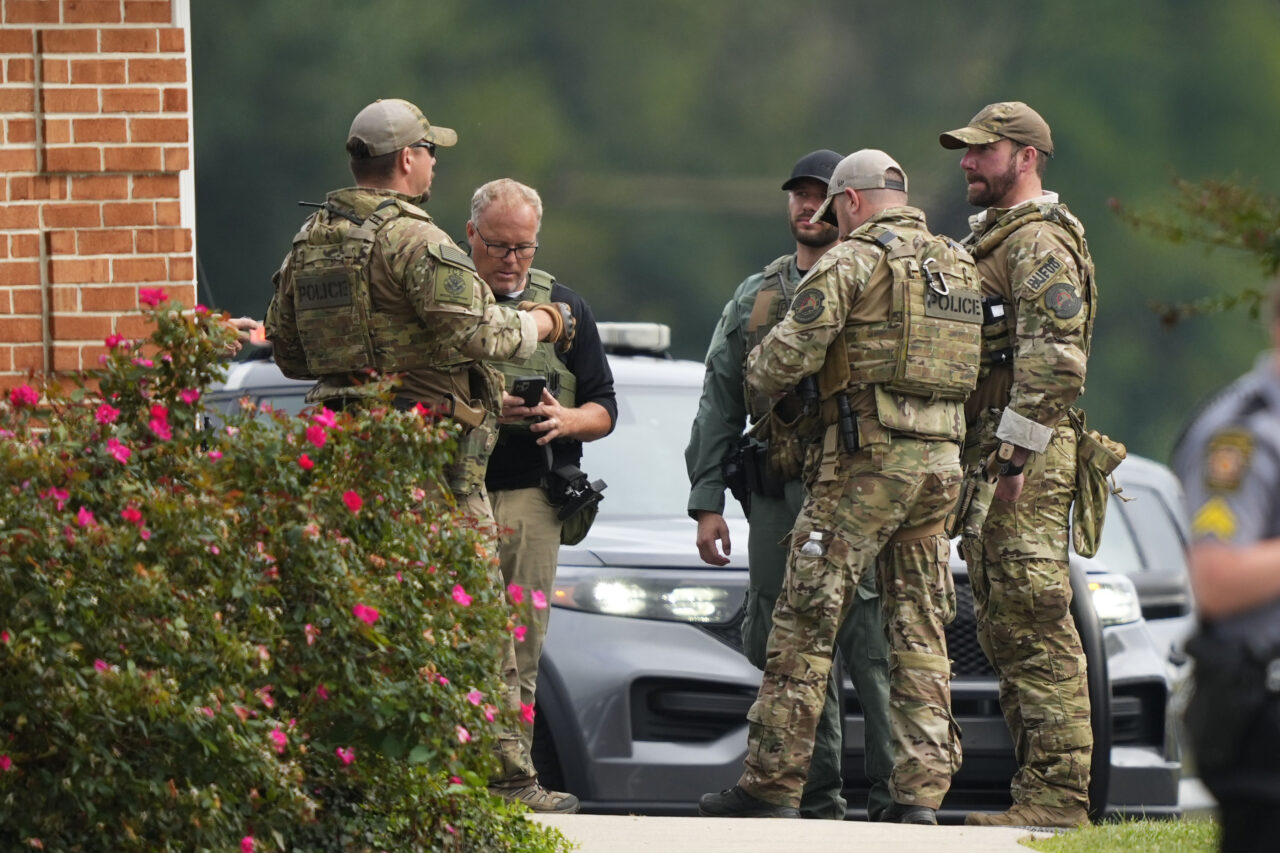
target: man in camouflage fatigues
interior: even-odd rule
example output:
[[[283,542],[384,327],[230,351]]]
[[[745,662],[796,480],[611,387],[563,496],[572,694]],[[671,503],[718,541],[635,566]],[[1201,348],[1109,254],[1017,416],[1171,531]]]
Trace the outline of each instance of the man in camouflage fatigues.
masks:
[[[274,280],[275,291],[264,327],[281,371],[292,378],[319,380],[306,399],[335,409],[359,404],[377,390],[371,373],[395,373],[395,406],[408,408],[420,403],[462,425],[458,456],[448,473],[453,500],[485,530],[493,533],[493,515],[483,487],[485,464],[493,446],[502,393],[501,376],[484,361],[529,355],[540,340],[556,340],[570,332],[571,320],[559,307],[541,305],[537,310],[517,311],[497,305],[488,287],[476,277],[471,262],[418,204],[429,196],[437,146],[454,146],[457,136],[454,130],[432,125],[415,105],[398,98],[371,103],[354,118],[346,145],[357,186],[334,191],[302,227]],[[545,811],[577,811],[576,797],[542,791],[518,731],[504,731],[499,738],[502,795],[513,797],[534,788],[543,793],[535,804]],[[509,639],[501,653],[507,707],[518,714],[520,702],[513,645]],[[501,577],[495,564],[491,580],[500,590]]]
[[[827,252],[803,281],[787,315],[749,355],[747,378],[753,390],[775,397],[816,373],[821,416],[804,464],[807,495],[793,531],[786,578],[774,614],[762,687],[749,713],[750,733],[744,772],[736,787],[700,800],[703,815],[795,817],[810,760],[838,631],[865,572],[876,569],[890,648],[890,714],[895,762],[890,784],[894,801],[884,820],[931,824],[961,760],[958,730],[951,715],[945,625],[954,615],[955,602],[943,521],[959,494],[959,443],[963,435],[962,403],[977,375],[980,311],[976,270],[967,254],[955,244],[929,234],[922,211],[907,206],[907,179],[901,167],[882,151],[864,150],[845,157],[833,172],[826,201],[814,219],[833,206],[844,242]]]
[[[745,389],[746,356],[785,314],[800,279],[838,239],[834,224],[809,221],[825,199],[828,179],[842,156],[831,150],[818,150],[801,157],[782,189],[788,192],[788,212],[796,253],[782,256],[741,283],[723,311],[708,348],[703,391],[685,454],[691,485],[688,510],[698,522],[697,545],[704,563],[726,566],[732,543],[723,514],[726,484],[721,462],[737,448],[748,419],[757,424],[768,415],[769,398]],[[773,611],[784,580],[790,531],[803,502],[804,488],[798,475],[787,480],[767,474],[763,445],[753,440],[745,449],[742,487],[749,491],[749,578],[742,629],[743,652],[752,664],[763,670]],[[853,601],[851,614],[841,627],[838,645],[858,694],[865,721],[865,773],[870,783],[867,810],[870,819],[878,819],[891,802],[887,782],[893,766],[888,718],[887,641],[883,631],[874,572],[867,572]],[[811,765],[799,807],[802,817],[844,819],[846,811],[842,768],[844,720],[839,675],[833,668],[817,730]]]
[[[965,823],[980,825],[1076,826],[1086,823],[1093,740],[1085,658],[1072,616],[1068,556],[1069,514],[1075,490],[1076,436],[1067,412],[1083,389],[1096,300],[1093,265],[1080,222],[1041,183],[1044,165],[1054,151],[1049,128],[1039,114],[1021,102],[1003,102],[984,107],[968,125],[940,136],[943,148],[968,150],[960,162],[968,183],[968,202],[985,209],[969,219],[972,232],[965,241],[981,273],[985,314],[983,358],[979,385],[965,406],[968,429],[965,451],[966,470],[997,473],[994,489],[985,484],[970,509],[962,545],[973,589],[980,644],[999,676],[1001,705],[1013,740],[1019,769],[1011,784],[1013,808],[1001,814],[971,813]]]

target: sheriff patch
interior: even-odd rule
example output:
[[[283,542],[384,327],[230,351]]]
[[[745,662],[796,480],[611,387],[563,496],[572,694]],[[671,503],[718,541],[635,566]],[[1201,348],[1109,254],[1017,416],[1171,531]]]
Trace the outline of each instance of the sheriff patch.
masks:
[[[1050,256],[1029,276],[1025,283],[1025,287],[1032,293],[1037,292],[1049,281],[1064,270],[1065,266],[1060,259],[1055,256]]]
[[[1234,492],[1239,488],[1248,467],[1253,448],[1253,436],[1244,430],[1222,430],[1215,434],[1207,444],[1205,464],[1205,484],[1209,490],[1221,492]]]
[[[457,268],[442,263],[437,265],[435,276],[434,297],[437,302],[465,305],[469,306],[472,302],[472,293],[463,271]]]
[[[1044,301],[1045,307],[1051,311],[1059,319],[1066,320],[1075,317],[1081,309],[1082,301],[1072,284],[1068,282],[1058,282],[1049,287],[1045,292]]]
[[[821,291],[813,290],[807,290],[797,294],[791,306],[797,321],[806,324],[813,322],[823,315],[825,303],[825,296]]]

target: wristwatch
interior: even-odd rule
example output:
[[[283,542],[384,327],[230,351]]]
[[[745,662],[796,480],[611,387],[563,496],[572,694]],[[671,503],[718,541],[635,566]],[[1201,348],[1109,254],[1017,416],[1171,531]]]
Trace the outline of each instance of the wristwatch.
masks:
[[[1000,476],[1016,476],[1022,474],[1025,467],[1025,462],[1020,465],[1016,465],[1010,460],[1002,463],[999,470]]]

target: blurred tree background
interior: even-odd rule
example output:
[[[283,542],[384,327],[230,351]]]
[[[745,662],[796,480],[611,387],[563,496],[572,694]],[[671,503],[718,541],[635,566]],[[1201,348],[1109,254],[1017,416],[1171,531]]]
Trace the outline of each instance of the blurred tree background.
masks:
[[[342,145],[353,114],[376,97],[404,97],[420,105],[432,121],[459,131],[459,146],[441,150],[429,212],[456,240],[463,235],[471,191],[489,178],[512,176],[539,189],[547,203],[537,264],[586,296],[601,320],[658,320],[672,326],[674,354],[700,360],[720,309],[737,283],[791,246],[781,185],[795,159],[814,148],[885,148],[910,174],[912,196],[936,231],[962,237],[969,213],[957,153],[939,148],[937,138],[995,100],[1025,100],[1052,125],[1057,152],[1045,180],[1084,222],[1098,269],[1101,303],[1086,397],[1091,424],[1126,442],[1131,450],[1165,460],[1182,424],[1205,395],[1247,368],[1267,340],[1262,324],[1237,309],[1166,326],[1152,304],[1195,300],[1227,290],[1266,287],[1264,270],[1246,253],[1176,245],[1115,215],[1111,201],[1158,216],[1175,204],[1174,179],[1226,179],[1272,194],[1279,183],[1272,162],[1280,94],[1280,6],[1272,0],[1082,0],[1072,3],[884,3],[741,0],[644,0],[634,3],[514,0],[223,0],[191,3],[200,296],[215,307],[262,317],[271,294],[270,279],[307,212],[295,204],[351,182]]]

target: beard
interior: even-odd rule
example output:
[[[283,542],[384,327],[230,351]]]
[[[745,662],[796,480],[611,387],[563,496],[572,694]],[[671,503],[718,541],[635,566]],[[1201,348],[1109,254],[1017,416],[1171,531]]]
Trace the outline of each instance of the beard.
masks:
[[[810,225],[806,230],[792,220],[790,224],[791,232],[795,240],[802,245],[817,248],[827,246],[837,241],[838,237],[838,232],[836,227],[825,222],[821,222],[816,225]]]
[[[1007,169],[1002,173],[982,177],[982,183],[972,183],[968,184],[967,198],[969,203],[977,207],[986,208],[994,206],[1001,200],[1005,198],[1013,187],[1017,178],[1015,161],[1011,157]]]

